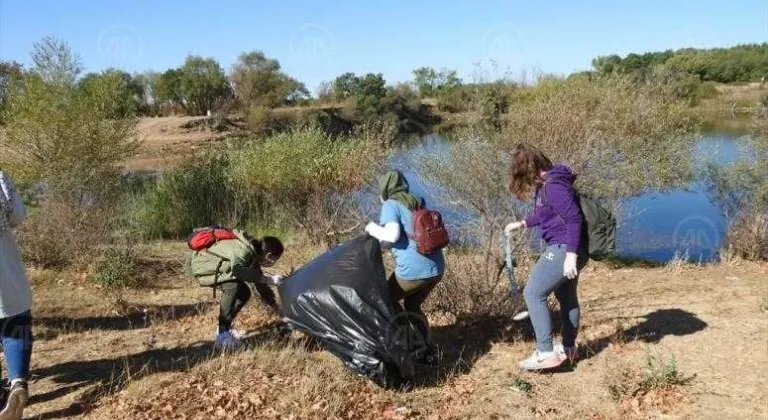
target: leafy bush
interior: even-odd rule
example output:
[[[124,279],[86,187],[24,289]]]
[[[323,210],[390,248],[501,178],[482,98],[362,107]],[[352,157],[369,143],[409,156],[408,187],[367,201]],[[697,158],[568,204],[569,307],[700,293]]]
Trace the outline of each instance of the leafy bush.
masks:
[[[108,291],[116,291],[139,284],[139,266],[137,257],[134,251],[131,247],[110,247],[103,251],[103,254],[95,264],[93,272],[88,278],[89,281],[99,286]]]
[[[258,192],[269,205],[278,208],[279,212],[287,216],[293,225],[300,228],[313,240],[327,238],[329,234],[349,225],[350,212],[356,208],[357,192],[371,181],[374,171],[383,160],[384,150],[375,133],[363,131],[349,137],[333,138],[316,128],[308,128],[274,135],[263,140],[253,141],[241,151],[235,154],[232,166],[232,177],[238,189]]]
[[[258,213],[252,209],[257,202],[255,198],[244,191],[237,190],[230,180],[229,175],[231,164],[228,156],[220,153],[207,153],[189,160],[179,167],[167,171],[160,176],[158,180],[145,191],[134,197],[130,226],[146,238],[185,238],[194,228],[216,224],[234,226],[245,222],[251,212]]]
[[[248,108],[245,120],[250,130],[255,133],[262,133],[267,131],[270,127],[272,120],[272,114],[270,109],[264,106],[258,105],[254,105]]]
[[[131,116],[116,114],[114,104],[125,97],[125,85],[120,77],[106,77],[85,90],[76,83],[81,70],[79,63],[66,44],[47,38],[35,45],[33,55],[34,67],[20,80],[13,84],[7,111],[7,124],[2,133],[0,163],[41,207],[35,209],[22,233],[22,246],[26,248],[25,255],[36,255],[32,260],[47,265],[58,265],[76,260],[110,239],[111,228],[118,220],[114,211],[120,199],[119,173],[115,165],[124,160],[137,146],[137,120]],[[46,251],[30,250],[29,246],[40,246]]]

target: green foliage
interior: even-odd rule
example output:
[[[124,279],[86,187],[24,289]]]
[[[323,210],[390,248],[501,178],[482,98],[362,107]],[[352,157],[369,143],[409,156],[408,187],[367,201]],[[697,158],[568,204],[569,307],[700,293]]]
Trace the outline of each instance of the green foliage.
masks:
[[[430,67],[423,67],[413,70],[414,82],[419,92],[423,96],[430,97],[455,90],[462,85],[462,81],[457,75],[456,71],[446,69],[436,70]]]
[[[276,60],[267,58],[261,50],[241,54],[233,67],[231,77],[235,96],[244,107],[260,106],[271,107],[294,104],[298,101],[309,96],[309,93],[303,84],[280,71],[280,63]]]
[[[180,69],[180,89],[186,111],[193,115],[204,115],[209,111],[213,112],[225,101],[230,94],[230,88],[226,75],[216,60],[212,58],[205,58],[198,56],[188,56]]]
[[[256,133],[261,133],[265,132],[269,129],[273,119],[271,109],[262,105],[253,105],[247,109],[247,113],[245,119],[250,131]]]
[[[8,107],[9,97],[14,86],[19,84],[23,77],[23,67],[18,63],[11,61],[0,61],[0,125],[2,125],[4,120],[4,115]]]
[[[103,92],[112,92],[112,101],[101,104],[107,108],[101,111],[109,118],[125,118],[136,115],[143,106],[142,102],[144,99],[144,86],[138,81],[133,79],[131,75],[125,72],[114,69],[109,69],[104,71],[100,74],[92,73],[87,74],[78,80],[78,88],[84,92],[87,96],[98,96]]]
[[[231,175],[238,189],[246,191],[255,191],[293,227],[301,230],[312,240],[335,240],[334,232],[344,230],[353,224],[358,212],[356,192],[371,181],[374,172],[384,160],[385,151],[381,146],[378,132],[365,130],[352,135],[333,138],[318,128],[306,128],[278,134],[251,143],[234,155]]]
[[[180,69],[169,69],[151,80],[151,89],[154,96],[154,100],[158,107],[163,108],[178,106],[183,108],[187,111],[184,99],[184,94],[182,90],[182,73]]]
[[[66,44],[46,39],[36,45],[33,54],[35,64],[14,89],[6,114],[7,122],[2,134],[0,165],[11,174],[20,186],[29,190],[35,201],[43,203],[41,208],[32,214],[26,234],[35,236],[29,229],[39,226],[55,241],[63,237],[75,236],[58,245],[60,255],[69,262],[108,239],[108,228],[115,220],[110,212],[119,198],[119,175],[116,165],[132,153],[137,144],[136,118],[124,115],[116,115],[114,105],[124,99],[125,87],[120,77],[104,77],[85,88],[80,88],[76,82],[80,66]],[[77,236],[84,230],[90,230],[88,235]]]
[[[368,168],[356,157],[358,153],[364,156],[368,145],[357,139],[335,139],[317,129],[311,128],[292,132],[281,133],[261,141],[254,141],[238,154],[233,165],[233,177],[239,184],[250,189],[269,192],[278,195],[292,195],[301,196],[327,190],[348,192],[363,184],[368,178]]]
[[[668,388],[673,386],[686,385],[694,378],[682,375],[678,370],[675,356],[671,352],[667,358],[662,353],[653,353],[649,351],[646,355],[645,369],[644,376],[639,385],[642,390],[647,390],[659,388]]]
[[[237,193],[228,178],[230,165],[228,157],[211,153],[188,161],[178,168],[171,169],[162,174],[159,179],[144,192],[137,195],[134,199],[130,226],[145,238],[183,238],[195,228],[215,224],[231,224],[236,219],[235,210]]]
[[[108,247],[104,251],[102,256],[97,260],[92,273],[88,278],[90,282],[99,286],[108,291],[117,291],[132,286],[136,286],[139,282],[139,266],[138,259],[132,247]]]
[[[592,63],[595,70],[604,75],[616,73],[623,74],[649,74],[656,67],[663,66],[675,71],[679,71],[695,76],[704,81],[713,81],[723,83],[746,82],[758,81],[767,76],[768,62],[768,43],[739,45],[731,48],[697,49],[688,48],[675,51],[653,52],[642,54],[630,54],[623,58],[616,55],[605,56],[594,59]]]

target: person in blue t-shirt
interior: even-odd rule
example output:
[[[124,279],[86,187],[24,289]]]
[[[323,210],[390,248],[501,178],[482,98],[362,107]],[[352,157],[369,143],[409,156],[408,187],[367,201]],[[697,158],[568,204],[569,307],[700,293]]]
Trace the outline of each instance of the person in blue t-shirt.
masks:
[[[412,239],[413,233],[412,213],[424,205],[424,200],[410,193],[408,182],[401,172],[392,170],[385,173],[379,180],[379,192],[382,205],[379,224],[369,223],[366,227],[366,232],[377,239],[390,250],[396,264],[395,271],[389,279],[389,286],[392,299],[397,303],[402,299],[406,311],[420,319],[411,321],[421,335],[426,348],[421,361],[431,364],[436,363],[436,352],[430,338],[430,328],[421,306],[434,288],[441,281],[445,268],[444,254],[439,250],[430,255],[423,255],[418,252],[416,242]]]

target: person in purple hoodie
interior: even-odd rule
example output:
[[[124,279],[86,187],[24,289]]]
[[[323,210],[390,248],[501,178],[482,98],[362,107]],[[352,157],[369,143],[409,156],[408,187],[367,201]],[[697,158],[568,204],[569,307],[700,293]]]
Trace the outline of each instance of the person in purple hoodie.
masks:
[[[573,184],[577,176],[565,165],[555,165],[537,148],[524,143],[516,146],[512,154],[509,189],[518,199],[525,200],[532,197],[535,201],[533,212],[523,221],[510,223],[505,229],[508,234],[517,229],[538,227],[547,245],[533,269],[524,290],[524,296],[536,337],[536,348],[533,355],[519,363],[521,369],[535,371],[557,368],[567,360],[574,363],[577,355],[576,340],[579,324],[580,312],[577,295],[578,275],[588,261],[586,241],[582,239],[583,218]],[[553,292],[560,305],[562,328],[562,345],[553,345],[552,322],[546,298]]]

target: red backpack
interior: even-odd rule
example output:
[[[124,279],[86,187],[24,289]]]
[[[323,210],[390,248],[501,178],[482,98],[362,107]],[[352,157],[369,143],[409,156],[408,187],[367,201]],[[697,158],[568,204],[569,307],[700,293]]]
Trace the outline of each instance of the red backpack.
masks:
[[[201,251],[209,248],[219,241],[224,240],[237,239],[236,234],[230,229],[224,228],[217,226],[209,227],[196,229],[189,237],[187,242],[190,249],[194,251]]]
[[[413,235],[409,235],[409,238],[414,240],[417,244],[417,250],[420,254],[429,255],[445,247],[449,244],[449,237],[448,232],[443,222],[442,216],[438,211],[426,209],[422,207],[413,212],[412,218],[413,220]]]

